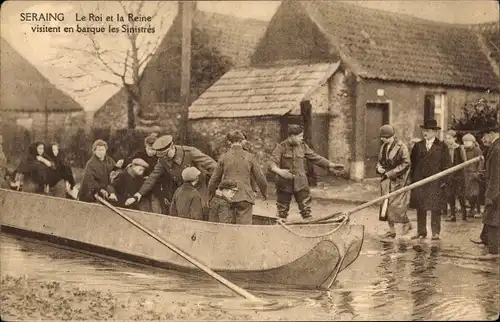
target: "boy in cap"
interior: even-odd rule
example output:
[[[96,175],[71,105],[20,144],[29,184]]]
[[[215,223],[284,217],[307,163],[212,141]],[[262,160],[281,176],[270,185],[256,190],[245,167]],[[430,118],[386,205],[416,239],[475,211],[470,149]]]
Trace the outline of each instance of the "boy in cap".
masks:
[[[134,209],[138,209],[138,205],[134,205],[135,200],[133,195],[144,182],[143,176],[144,172],[149,166],[143,159],[135,158],[121,173],[120,171],[108,186],[107,191],[109,194],[108,199],[116,202],[119,206]]]
[[[302,126],[293,124],[288,126],[288,131],[289,135],[287,139],[277,145],[273,152],[270,166],[270,170],[276,174],[277,203],[278,217],[283,218],[287,218],[289,212],[292,195],[294,197],[298,205],[302,218],[307,219],[311,217],[311,199],[306,172],[306,161],[312,162],[315,165],[325,168],[334,173],[338,173],[343,166],[335,164],[315,153],[303,140],[303,130]]]
[[[252,224],[253,212],[253,207],[256,195],[253,190],[252,183],[256,183],[265,200],[267,197],[267,180],[255,158],[252,154],[243,149],[242,144],[245,138],[243,133],[238,130],[233,130],[226,135],[227,139],[231,145],[231,149],[222,155],[208,185],[209,200],[215,195],[216,188],[223,179],[235,180],[238,184],[238,192],[234,198],[233,205],[236,224]]]
[[[409,173],[410,165],[410,155],[408,149],[404,143],[395,137],[395,131],[393,127],[387,124],[382,126],[379,130],[380,137],[382,142],[375,171],[381,176],[380,188],[381,186],[381,194],[385,195],[402,188],[406,185]],[[388,199],[384,201],[380,208],[379,219],[382,221],[387,221],[389,226],[389,231],[382,237],[387,238],[396,238],[395,224],[399,223],[403,225],[403,230],[402,235],[407,234],[411,228],[410,222],[406,213],[408,209],[410,193],[407,192]]]
[[[154,132],[147,136],[144,140],[144,147],[141,149],[133,153],[130,159],[131,160],[138,158],[142,159],[151,166],[146,168],[144,172],[144,179],[147,179],[153,170],[158,160],[155,149],[154,150],[153,145],[158,138],[158,134]],[[148,211],[155,213],[164,214],[168,213],[168,209],[163,201],[165,196],[164,195],[163,186],[161,182],[157,182],[153,187],[151,193],[149,193],[145,202]]]
[[[220,184],[215,196],[210,203],[209,217],[209,221],[213,222],[226,223],[235,223],[234,213],[232,205],[232,202],[236,193],[238,192],[237,183],[233,180],[223,180]]]
[[[197,185],[199,184],[199,179],[201,172],[195,167],[187,167],[182,172],[182,179],[184,182],[174,193],[170,207],[170,215],[185,218],[199,220],[203,220],[203,208],[201,195],[197,189]]]

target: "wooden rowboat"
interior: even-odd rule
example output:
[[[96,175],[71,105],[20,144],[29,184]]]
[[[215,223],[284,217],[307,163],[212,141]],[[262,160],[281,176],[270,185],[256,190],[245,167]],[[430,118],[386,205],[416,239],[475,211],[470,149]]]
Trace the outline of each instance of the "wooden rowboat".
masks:
[[[235,225],[192,220],[137,211],[122,209],[125,214],[194,257],[199,261],[228,279],[259,283],[292,285],[298,287],[329,288],[339,272],[351,264],[359,256],[364,236],[364,226],[334,223],[314,224],[287,226],[276,224],[275,218],[263,216],[254,216],[254,225]],[[200,272],[196,267],[105,207],[100,205],[10,190],[0,189],[0,221],[3,232],[44,240],[66,247],[78,248],[95,253],[171,269]]]

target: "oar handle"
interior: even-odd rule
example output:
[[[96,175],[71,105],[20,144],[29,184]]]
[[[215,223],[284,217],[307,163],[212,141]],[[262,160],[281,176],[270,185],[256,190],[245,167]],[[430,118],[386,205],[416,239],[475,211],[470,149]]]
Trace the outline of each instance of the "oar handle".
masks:
[[[373,205],[395,196],[419,187],[444,177],[450,174],[482,160],[484,160],[484,156],[479,156],[465,162],[447,169],[438,173],[397,190],[373,200],[360,205],[343,213],[350,215]],[[338,215],[337,213],[331,215],[307,221],[306,223],[313,223],[323,221],[334,217]]]
[[[177,254],[185,259],[189,262],[197,267],[239,295],[253,301],[264,302],[264,301],[241,288],[224,278],[191,256],[169,242],[165,240],[142,225],[126,215],[112,205],[107,201],[96,194],[95,193],[95,198],[104,205],[138,228]]]

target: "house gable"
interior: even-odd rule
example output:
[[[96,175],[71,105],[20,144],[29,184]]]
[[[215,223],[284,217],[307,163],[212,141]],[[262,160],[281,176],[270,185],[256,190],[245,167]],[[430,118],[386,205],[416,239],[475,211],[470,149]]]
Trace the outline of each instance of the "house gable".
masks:
[[[297,2],[285,0],[276,12],[267,28],[265,35],[257,47],[250,62],[254,65],[266,64],[278,61],[299,60],[315,62],[328,61],[336,61],[330,52],[330,46],[323,34],[316,25],[304,11]]]

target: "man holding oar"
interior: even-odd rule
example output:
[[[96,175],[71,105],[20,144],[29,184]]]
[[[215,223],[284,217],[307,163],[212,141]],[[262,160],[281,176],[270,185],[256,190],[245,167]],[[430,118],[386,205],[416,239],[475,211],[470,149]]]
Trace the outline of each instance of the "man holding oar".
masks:
[[[489,147],[485,162],[486,170],[486,181],[485,204],[485,209],[483,219],[483,229],[481,233],[479,241],[473,240],[471,241],[477,244],[485,244],[489,254],[497,255],[499,252],[499,242],[500,236],[498,228],[500,221],[500,169],[499,165],[500,153],[500,146],[499,133],[500,127],[497,127],[488,131],[483,138],[483,143]]]
[[[410,165],[410,155],[406,146],[402,141],[395,138],[395,129],[390,125],[383,125],[379,130],[381,139],[383,143],[380,150],[376,171],[381,177],[381,193],[384,195],[402,188],[406,185],[409,173]],[[395,223],[399,223],[403,224],[403,235],[407,234],[411,227],[408,217],[406,213],[408,206],[410,193],[408,192],[389,198],[381,204],[379,219],[382,221],[387,221],[390,229],[382,238],[396,238]]]
[[[451,160],[448,148],[443,142],[437,139],[437,134],[440,129],[435,119],[425,121],[421,128],[424,139],[413,146],[411,153],[411,165],[410,176],[413,182],[419,181],[445,170],[451,166]],[[441,179],[433,181],[423,186],[414,189],[411,194],[410,207],[417,210],[417,235],[411,238],[413,239],[426,238],[427,234],[426,221],[427,211],[431,211],[431,220],[432,240],[440,240],[441,214],[447,207],[447,196],[448,178],[446,177]]]

